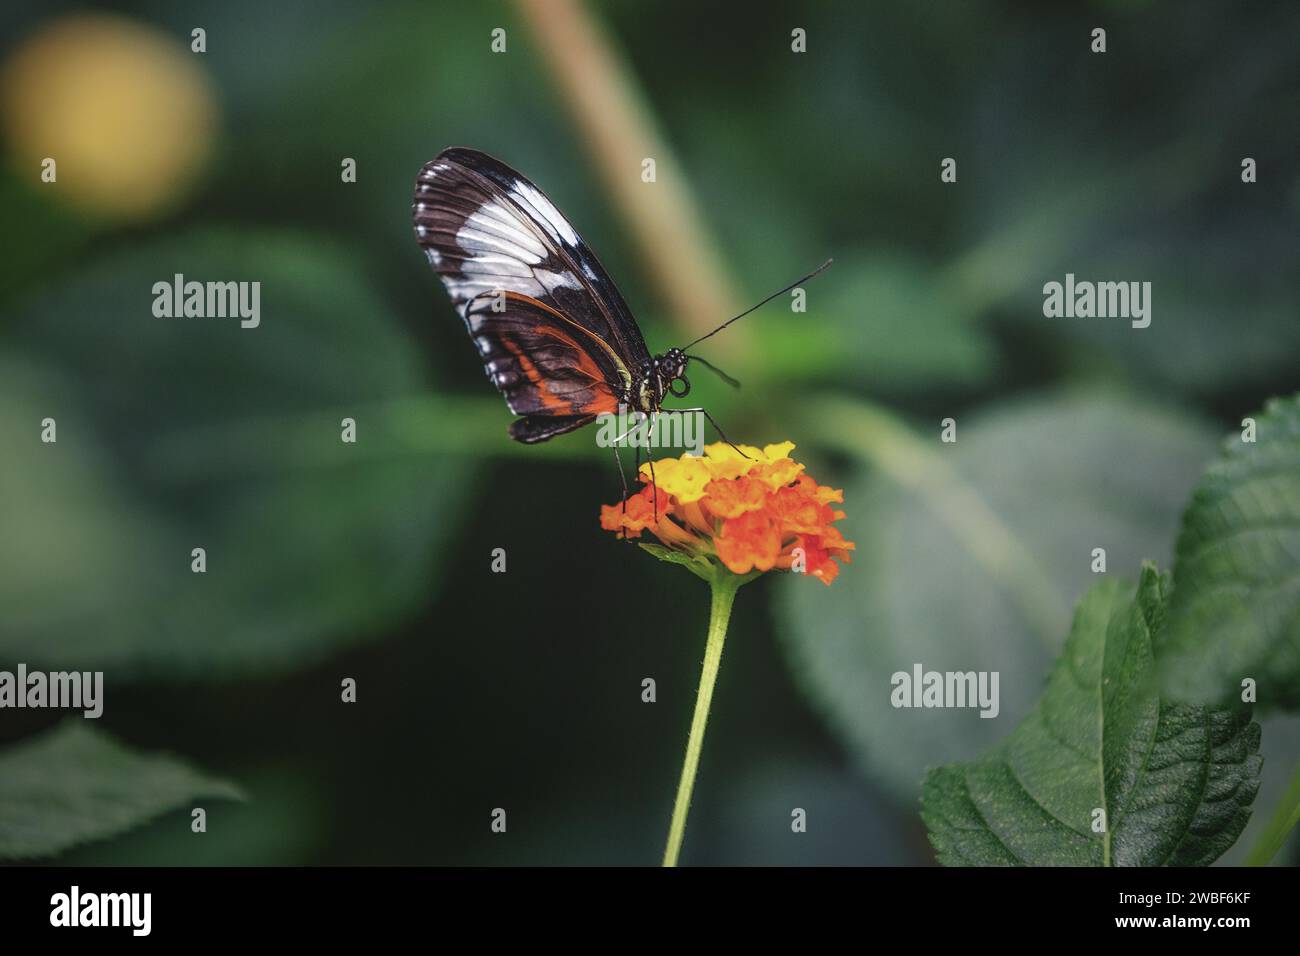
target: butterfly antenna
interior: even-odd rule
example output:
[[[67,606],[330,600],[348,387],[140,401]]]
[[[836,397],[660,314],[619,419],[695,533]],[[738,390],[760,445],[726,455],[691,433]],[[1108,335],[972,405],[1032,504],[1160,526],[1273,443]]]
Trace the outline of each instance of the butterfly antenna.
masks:
[[[682,347],[683,350],[688,349],[718,333],[734,322],[748,315],[777,297],[788,292],[821,273],[832,264],[833,259],[828,259],[819,267],[765,298],[755,305],[723,323],[712,331]]]
[[[740,382],[707,360],[695,355],[687,355],[688,359],[699,363],[718,375],[725,383],[735,388],[741,388]]]

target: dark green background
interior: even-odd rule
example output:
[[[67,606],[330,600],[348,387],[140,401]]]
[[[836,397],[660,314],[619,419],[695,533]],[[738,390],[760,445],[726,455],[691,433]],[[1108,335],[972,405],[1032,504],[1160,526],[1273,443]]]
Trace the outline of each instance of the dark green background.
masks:
[[[189,199],[162,219],[127,226],[94,221],[39,192],[30,171],[8,167],[2,185],[11,254],[0,268],[4,406],[24,423],[57,409],[67,487],[31,440],[0,451],[10,490],[42,489],[39,506],[10,496],[1,510],[0,664],[74,661],[87,648],[108,660],[105,729],[143,750],[165,749],[245,786],[248,803],[209,802],[209,834],[192,838],[185,812],[57,858],[66,863],[649,864],[661,854],[702,652],[708,597],[699,582],[598,530],[598,505],[617,499],[618,475],[585,434],[541,450],[507,447],[506,413],[410,233],[409,204],[415,171],[446,145],[471,145],[500,156],[539,183],[596,249],[659,351],[679,340],[514,9],[496,3],[127,3],[122,11],[187,43],[191,26],[204,25],[222,119],[215,158]],[[1299,11],[1294,4],[1091,3],[1066,12],[1031,3],[701,5],[675,2],[595,4],[683,165],[721,254],[746,298],[756,300],[830,254],[837,265],[811,285],[806,316],[773,306],[749,328],[757,358],[738,397],[699,379],[698,392],[737,441],[795,440],[821,481],[863,489],[874,478],[841,450],[801,439],[800,408],[809,394],[830,392],[888,406],[934,445],[940,417],[991,421],[1086,395],[1123,431],[1127,460],[1101,440],[1082,457],[1160,479],[1142,494],[1066,481],[1011,505],[1045,527],[1086,512],[1134,529],[1133,557],[1168,559],[1177,514],[1214,442],[1271,395],[1294,392],[1300,347]],[[796,680],[790,641],[815,644],[822,633],[871,636],[844,607],[901,577],[924,581],[925,595],[985,594],[984,584],[947,571],[922,527],[875,528],[898,503],[849,493],[850,532],[863,552],[829,592],[813,581],[764,579],[741,592],[729,637],[682,861],[690,864],[923,864],[932,860],[905,769],[886,770],[843,718],[828,720],[816,681]],[[148,286],[176,270],[195,278],[263,280],[262,329],[153,320]],[[1041,285],[1070,271],[1083,278],[1153,281],[1153,325],[1042,318]],[[1056,425],[1005,423],[1001,439],[1034,465],[993,455],[1010,476],[1060,461],[1073,415],[1067,403]],[[1050,656],[989,656],[1013,701],[1035,697]],[[958,646],[986,641],[921,611],[898,638]],[[0,56],[65,4],[8,4]],[[1030,549],[1069,607],[1088,583],[1060,555]],[[1266,767],[1294,762],[1296,723],[1265,724]],[[55,717],[5,712],[0,741],[20,740]],[[899,739],[921,766],[951,758],[903,729]],[[359,418],[358,461],[338,449],[337,420]],[[195,585],[188,548],[209,541],[209,574]],[[492,56],[488,31],[506,26],[510,53]],[[1106,26],[1110,52],[1090,55],[1088,32]],[[809,53],[789,53],[791,27],[808,29]],[[508,835],[489,833],[491,808],[508,809]],[[944,156],[958,158],[958,185],[938,182]],[[339,183],[341,157],[358,159],[359,182]],[[358,679],[359,703],[339,703],[341,678]],[[790,833],[790,808],[808,809],[808,834]],[[488,573],[492,548],[508,550],[508,574]],[[1258,160],[1259,183],[1240,182],[1241,157]],[[645,676],[657,679],[658,703],[639,700]],[[1266,781],[1256,815],[1271,809],[1277,785]],[[1166,455],[1169,430],[1195,431]],[[1126,418],[1133,403],[1168,415]],[[996,735],[1019,717],[1007,703]]]

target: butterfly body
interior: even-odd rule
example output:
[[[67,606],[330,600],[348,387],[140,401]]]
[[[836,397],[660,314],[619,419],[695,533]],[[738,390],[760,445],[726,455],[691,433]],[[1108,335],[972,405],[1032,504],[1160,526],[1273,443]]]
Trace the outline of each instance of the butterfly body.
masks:
[[[466,324],[489,378],[519,418],[509,427],[512,438],[527,443],[544,441],[591,423],[598,415],[619,412],[619,406],[651,416],[659,412],[667,395],[684,396],[690,387],[685,375],[688,358],[680,348],[652,356],[621,294],[585,241],[539,188],[509,166],[480,151],[456,147],[444,150],[419,172],[412,209],[416,238]]]

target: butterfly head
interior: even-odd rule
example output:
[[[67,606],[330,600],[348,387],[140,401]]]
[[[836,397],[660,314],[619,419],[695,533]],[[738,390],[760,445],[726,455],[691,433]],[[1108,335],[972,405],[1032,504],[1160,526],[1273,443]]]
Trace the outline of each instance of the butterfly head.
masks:
[[[690,390],[690,383],[685,373],[689,359],[681,348],[671,348],[665,353],[653,359],[651,374],[656,384],[659,402],[668,394],[678,398],[686,397]]]

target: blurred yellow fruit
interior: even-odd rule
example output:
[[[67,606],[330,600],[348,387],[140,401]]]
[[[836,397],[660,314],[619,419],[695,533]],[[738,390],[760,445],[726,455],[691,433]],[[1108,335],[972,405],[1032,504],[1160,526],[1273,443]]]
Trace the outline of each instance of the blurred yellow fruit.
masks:
[[[117,219],[144,219],[173,205],[193,182],[211,151],[218,114],[212,86],[200,59],[207,54],[191,53],[187,41],[123,18],[104,15],[75,15],[51,21],[19,44],[0,70],[0,109],[10,158],[22,179],[87,212]],[[41,183],[42,162],[48,157],[57,162],[57,183]]]

